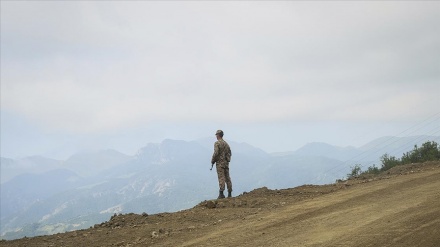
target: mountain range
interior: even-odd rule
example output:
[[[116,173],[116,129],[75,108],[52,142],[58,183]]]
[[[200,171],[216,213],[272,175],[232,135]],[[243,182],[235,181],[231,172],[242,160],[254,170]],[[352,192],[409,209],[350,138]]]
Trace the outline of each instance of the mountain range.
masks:
[[[214,139],[206,138],[194,141],[165,140],[160,143],[149,143],[143,147],[133,156],[123,154],[115,150],[106,150],[76,153],[66,160],[56,160],[38,156],[33,156],[20,159],[1,158],[1,216],[1,239],[13,239],[27,236],[44,235],[86,228],[109,219],[112,215],[122,213],[147,213],[172,212],[189,208],[204,200],[215,198],[218,192],[217,176],[214,170],[209,171]],[[440,142],[440,136],[414,136],[412,137],[385,137],[377,139],[358,148],[352,147],[339,147],[323,143],[310,143],[295,151],[282,153],[269,153],[245,143],[239,143],[228,140],[233,153],[230,166],[235,195],[264,186],[273,189],[290,188],[304,184],[326,184],[345,177],[355,163],[366,167],[375,163],[380,168],[380,156],[386,153],[397,157],[419,145],[427,141]]]

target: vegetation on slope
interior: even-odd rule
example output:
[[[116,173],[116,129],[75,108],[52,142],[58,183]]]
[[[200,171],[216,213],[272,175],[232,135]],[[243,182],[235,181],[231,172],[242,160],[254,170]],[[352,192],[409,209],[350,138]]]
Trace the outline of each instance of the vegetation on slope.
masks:
[[[374,165],[367,168],[367,170],[363,171],[360,164],[357,164],[352,167],[351,173],[347,174],[347,177],[350,178],[356,177],[361,175],[372,174],[377,174],[381,172],[386,171],[396,166],[414,163],[422,163],[428,161],[435,161],[440,160],[440,146],[436,142],[432,141],[424,142],[419,148],[416,144],[413,150],[408,152],[404,153],[401,158],[396,158],[395,156],[391,156],[387,154],[381,155],[381,168],[379,168]]]

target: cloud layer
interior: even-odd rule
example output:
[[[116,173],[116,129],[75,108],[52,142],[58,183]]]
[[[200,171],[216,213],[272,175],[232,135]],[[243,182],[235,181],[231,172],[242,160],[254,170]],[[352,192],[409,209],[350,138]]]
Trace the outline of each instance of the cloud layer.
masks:
[[[214,122],[237,123],[306,121],[365,121],[399,119],[404,120],[431,115],[438,111],[440,86],[439,79],[440,36],[438,11],[440,3],[436,2],[264,2],[154,2],[144,1],[121,2],[116,1],[12,2],[2,2],[1,19],[1,111],[14,112],[50,129],[66,130],[73,133],[86,133],[145,125],[154,122]]]

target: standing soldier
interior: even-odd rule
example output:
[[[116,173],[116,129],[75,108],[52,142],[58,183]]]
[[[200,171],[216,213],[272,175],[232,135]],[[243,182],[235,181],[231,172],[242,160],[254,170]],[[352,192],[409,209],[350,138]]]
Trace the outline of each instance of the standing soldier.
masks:
[[[222,139],[224,134],[222,130],[217,130],[216,135],[217,140],[214,145],[214,151],[211,162],[212,166],[216,162],[216,168],[218,176],[218,180],[220,189],[218,199],[225,198],[224,192],[225,188],[225,182],[228,190],[228,197],[231,197],[232,189],[232,184],[231,179],[229,173],[229,163],[231,159],[231,150],[227,142]]]

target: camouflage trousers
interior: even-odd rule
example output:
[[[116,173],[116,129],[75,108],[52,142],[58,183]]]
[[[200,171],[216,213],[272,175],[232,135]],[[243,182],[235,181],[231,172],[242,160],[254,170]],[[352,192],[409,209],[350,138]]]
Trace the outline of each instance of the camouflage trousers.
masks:
[[[226,184],[228,191],[232,191],[232,184],[231,179],[229,173],[229,164],[227,163],[225,164],[216,164],[218,179],[220,191],[224,191],[225,189],[225,184]]]

